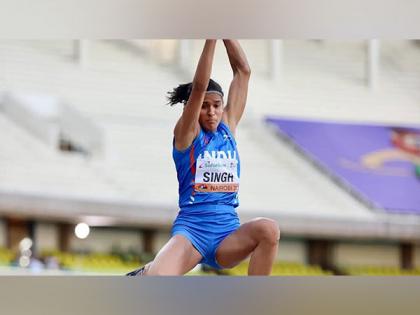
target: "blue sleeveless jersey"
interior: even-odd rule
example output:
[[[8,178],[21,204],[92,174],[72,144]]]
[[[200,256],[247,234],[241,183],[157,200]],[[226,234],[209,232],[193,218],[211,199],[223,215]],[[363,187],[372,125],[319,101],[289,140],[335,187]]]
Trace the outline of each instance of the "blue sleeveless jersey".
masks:
[[[173,145],[173,158],[175,163],[179,185],[179,205],[181,212],[188,213],[201,213],[205,212],[210,213],[218,213],[226,211],[232,211],[239,205],[238,196],[240,169],[240,162],[235,140],[227,125],[221,121],[216,132],[207,132],[201,129],[198,136],[194,140],[191,146],[187,150],[179,151]]]

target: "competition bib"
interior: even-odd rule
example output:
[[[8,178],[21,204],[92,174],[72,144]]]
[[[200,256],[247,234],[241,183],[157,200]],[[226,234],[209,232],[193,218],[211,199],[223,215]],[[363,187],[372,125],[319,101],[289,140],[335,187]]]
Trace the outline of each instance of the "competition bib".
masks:
[[[236,157],[236,151],[204,151],[204,154],[199,155],[196,162],[196,172],[194,190],[201,192],[237,192],[239,188],[239,181],[237,169],[238,161]]]

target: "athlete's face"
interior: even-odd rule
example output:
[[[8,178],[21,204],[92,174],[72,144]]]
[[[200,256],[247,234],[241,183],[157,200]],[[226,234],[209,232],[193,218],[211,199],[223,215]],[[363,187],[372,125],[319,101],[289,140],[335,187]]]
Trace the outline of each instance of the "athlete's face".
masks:
[[[200,113],[199,122],[202,128],[208,131],[216,131],[218,126],[222,119],[223,113],[223,99],[219,94],[215,93],[209,93],[205,95],[205,97],[201,109]]]

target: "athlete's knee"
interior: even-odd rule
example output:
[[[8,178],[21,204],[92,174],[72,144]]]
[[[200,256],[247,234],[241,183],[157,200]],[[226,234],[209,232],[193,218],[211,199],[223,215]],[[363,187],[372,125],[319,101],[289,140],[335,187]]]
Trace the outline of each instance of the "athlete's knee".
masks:
[[[258,237],[260,241],[263,241],[275,245],[273,244],[278,244],[280,237],[280,230],[279,226],[277,222],[271,219],[265,218],[257,218],[255,221],[256,228]]]

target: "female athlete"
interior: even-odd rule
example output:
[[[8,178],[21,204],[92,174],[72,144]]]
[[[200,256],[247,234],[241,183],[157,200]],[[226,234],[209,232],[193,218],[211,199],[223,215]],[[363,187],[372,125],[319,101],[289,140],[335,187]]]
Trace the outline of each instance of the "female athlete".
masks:
[[[265,218],[257,218],[241,225],[237,215],[240,163],[235,138],[235,132],[245,108],[250,74],[250,68],[242,49],[237,40],[223,40],[233,72],[233,78],[225,105],[224,94],[219,84],[210,79],[215,48],[217,40],[206,40],[192,83],[180,85],[168,94],[169,104],[184,103],[183,112],[174,129],[173,155],[179,184],[179,213],[173,224],[171,238],[159,252],[153,261],[126,275],[182,275],[193,269],[197,264],[202,263],[217,269],[231,268],[250,256],[248,275],[269,275],[277,253],[280,234],[278,225],[275,221]]]

